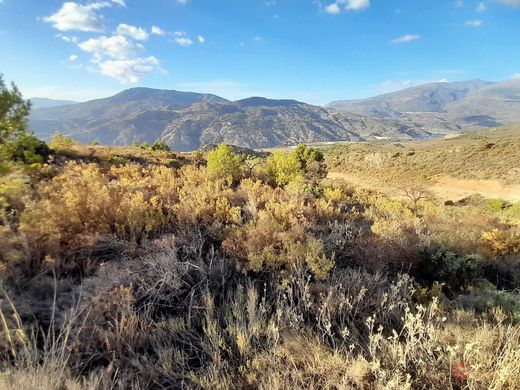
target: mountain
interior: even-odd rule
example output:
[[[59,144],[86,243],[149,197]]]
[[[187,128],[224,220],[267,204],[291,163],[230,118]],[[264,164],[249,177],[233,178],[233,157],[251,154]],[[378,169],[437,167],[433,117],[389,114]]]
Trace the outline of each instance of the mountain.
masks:
[[[83,142],[90,141],[96,139],[103,143],[114,144],[129,144],[134,140],[152,142],[156,140],[164,128],[176,115],[175,110],[183,109],[197,103],[210,102],[226,102],[228,101],[215,95],[144,88],[131,88],[111,97],[89,101],[71,106],[56,107],[44,109],[37,109],[32,112],[30,120],[30,128],[39,136],[46,139],[57,131],[68,134]]]
[[[433,133],[447,133],[469,131],[484,128],[497,127],[501,125],[520,122],[520,80],[512,80],[494,83],[480,80],[445,83],[431,83],[410,88],[396,92],[362,100],[338,101],[330,103],[326,107],[341,112],[348,111],[376,117],[393,119],[411,128],[427,130]]]
[[[205,145],[224,142],[250,148],[262,148],[293,145],[300,143],[347,141],[363,141],[377,139],[421,139],[520,122],[520,79],[496,83],[478,80],[464,82],[446,83],[431,83],[367,99],[334,102],[324,107],[315,106],[293,100],[278,100],[255,97],[232,102],[215,95],[144,88],[131,88],[111,97],[65,106],[34,109],[31,115],[30,128],[41,138],[47,139],[58,130],[82,142],[89,142],[95,139],[105,144],[128,145],[134,141],[152,143],[160,139],[168,143],[174,151],[192,151]]]
[[[197,149],[207,144],[216,144],[222,142],[252,148],[263,148],[295,145],[299,143],[328,142],[343,140],[359,141],[371,136],[397,134],[402,138],[427,137],[426,134],[411,134],[409,129],[394,122],[357,114],[346,114],[332,113],[323,108],[292,100],[275,100],[256,97],[222,104],[209,103],[192,106],[180,112],[178,117],[166,126],[161,138],[175,150],[186,151]]]
[[[381,117],[389,117],[408,112],[444,112],[448,104],[454,102],[459,101],[469,95],[493,84],[490,82],[479,80],[459,82],[444,82],[430,83],[409,88],[399,91],[361,100],[352,100],[336,101],[327,105],[327,107],[342,110],[351,111]]]
[[[78,104],[77,102],[66,100],[59,100],[44,98],[34,97],[30,99],[32,105],[32,109],[49,108],[69,105]]]
[[[331,112],[324,108],[292,100],[276,100],[257,97],[231,102],[214,95],[143,88],[134,88],[122,92],[112,97],[69,106],[33,110],[30,120],[30,127],[39,136],[47,139],[56,131],[64,132],[81,142],[89,142],[95,139],[106,144],[128,145],[134,141],[152,143],[159,139],[168,143],[174,151],[192,151],[205,145],[224,142],[244,147],[257,148],[294,145],[303,142],[320,142],[346,140],[360,141],[370,137],[387,136],[391,135],[401,138],[428,138],[430,134],[412,129],[395,121],[369,117],[361,114]]]

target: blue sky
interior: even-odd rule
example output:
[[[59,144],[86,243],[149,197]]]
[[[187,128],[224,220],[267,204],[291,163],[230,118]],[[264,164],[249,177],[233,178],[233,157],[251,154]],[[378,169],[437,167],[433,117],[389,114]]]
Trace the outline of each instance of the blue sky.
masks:
[[[0,71],[6,79],[16,81],[27,97],[39,96],[82,101],[107,96],[126,88],[137,86],[215,93],[232,100],[257,95],[275,98],[291,98],[322,105],[332,100],[360,98],[404,88],[419,83],[444,80],[453,81],[479,78],[493,81],[520,77],[520,0],[322,0],[84,0],[80,1],[46,0],[0,0]]]

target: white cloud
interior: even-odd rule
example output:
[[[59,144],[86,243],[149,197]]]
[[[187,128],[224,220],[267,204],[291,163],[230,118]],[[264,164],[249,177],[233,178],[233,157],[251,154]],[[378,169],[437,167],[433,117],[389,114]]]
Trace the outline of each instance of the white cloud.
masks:
[[[256,36],[252,38],[254,42],[259,43],[263,43],[264,41],[261,37],[257,36]]]
[[[110,60],[99,63],[99,69],[100,73],[114,78],[118,80],[122,83],[137,83],[142,76],[157,70],[161,70],[159,60],[153,56],[145,58],[138,58],[126,60]]]
[[[128,36],[137,40],[145,41],[149,38],[149,34],[148,33],[145,29],[126,24],[119,24],[116,31],[117,34],[122,35]]]
[[[167,32],[159,27],[154,25],[151,29],[151,34],[154,35],[163,36],[167,34]]]
[[[392,40],[390,43],[395,44],[411,42],[420,39],[420,35],[414,34],[407,34]]]
[[[341,9],[337,3],[332,3],[324,8],[325,12],[331,14],[339,14],[341,11]]]
[[[59,31],[69,31],[74,30],[88,32],[100,32],[104,30],[102,19],[95,11],[105,7],[110,7],[112,4],[105,2],[98,2],[82,5],[75,2],[65,2],[60,9],[55,14],[43,18],[43,22],[50,23]]]
[[[201,35],[200,34],[197,38],[200,44],[201,42],[201,44],[205,43],[205,38]]]
[[[487,7],[485,3],[483,2],[479,2],[476,8],[476,11],[479,12],[483,12],[487,10]]]
[[[512,79],[520,79],[520,73],[517,73],[512,75]]]
[[[370,0],[347,0],[342,2],[346,4],[346,8],[350,10],[359,10],[367,8],[370,6]]]
[[[125,7],[126,7],[126,5],[125,0],[112,0],[112,2],[120,6]]]
[[[190,38],[184,37],[179,37],[175,39],[175,41],[176,43],[182,46],[189,46],[193,44],[193,42]]]
[[[464,25],[472,27],[481,27],[483,24],[484,23],[480,20],[467,20],[469,21],[465,21]]]
[[[115,35],[110,37],[101,36],[97,38],[92,38],[79,44],[79,48],[84,51],[94,55],[94,61],[100,61],[102,56],[107,56],[119,59],[127,59],[140,50],[145,49],[142,45],[134,43],[122,35]]]
[[[70,43],[76,43],[80,40],[76,37],[74,36],[67,36],[60,34],[55,35],[57,36],[55,37],[60,38],[64,41]]]
[[[520,7],[520,0],[494,0],[500,3],[513,6]]]
[[[177,0],[177,2],[184,5],[188,3],[190,1],[188,0]]]
[[[74,61],[78,60],[79,57],[77,55],[73,54],[69,56],[68,59],[70,61]]]
[[[342,12],[342,10],[351,10],[355,11],[365,9],[370,7],[370,0],[336,0],[336,1],[328,5],[323,8],[326,13],[333,14],[338,14]]]

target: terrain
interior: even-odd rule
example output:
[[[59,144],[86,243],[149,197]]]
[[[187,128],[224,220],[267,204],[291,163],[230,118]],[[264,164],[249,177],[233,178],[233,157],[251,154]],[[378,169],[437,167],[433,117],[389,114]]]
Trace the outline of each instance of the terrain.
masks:
[[[445,134],[453,132],[468,131],[484,128],[495,127],[506,124],[520,122],[520,79],[498,82],[490,82],[479,80],[460,82],[440,82],[421,85],[413,87],[400,91],[362,100],[338,101],[330,103],[327,107],[341,111],[354,112],[381,118],[391,118],[413,128],[429,129],[433,133]]]
[[[441,135],[492,127],[520,121],[520,81],[514,80],[500,83],[477,81],[429,84],[365,100],[334,102],[322,108],[293,100],[278,100],[255,97],[232,102],[214,95],[143,88],[130,89],[112,97],[68,106],[34,109],[30,119],[30,128],[41,138],[48,139],[56,132],[62,132],[81,142],[88,143],[95,140],[105,144],[128,145],[133,142],[150,144],[162,139],[175,151],[193,151],[206,145],[223,142],[249,148],[270,148],[317,142],[360,141],[372,141],[378,139],[408,140],[427,139]]]
[[[412,182],[421,175],[426,175],[431,178],[429,187],[436,196],[442,199],[457,201],[478,193],[488,198],[503,198],[512,201],[520,201],[520,125],[510,125],[494,129],[469,133],[432,141],[402,143],[342,145],[329,147],[324,149],[330,169],[329,178],[344,180],[358,186],[397,193],[400,185],[406,181]]]
[[[17,88],[8,89],[0,78],[0,102],[5,109],[0,115],[0,389],[13,390],[291,389],[517,389],[520,382],[520,202],[490,193],[518,185],[518,125],[422,142],[385,142],[293,147],[261,152],[222,143],[191,152],[171,152],[165,143],[123,146],[83,144],[63,134],[54,135],[48,145],[27,130],[29,107]],[[431,192],[441,176],[457,181],[496,182],[500,187],[462,198],[444,198]],[[280,103],[252,100],[216,104],[242,113],[261,104],[277,111]],[[293,110],[308,110],[295,101],[282,101]],[[334,175],[356,178],[352,181],[338,180]]]

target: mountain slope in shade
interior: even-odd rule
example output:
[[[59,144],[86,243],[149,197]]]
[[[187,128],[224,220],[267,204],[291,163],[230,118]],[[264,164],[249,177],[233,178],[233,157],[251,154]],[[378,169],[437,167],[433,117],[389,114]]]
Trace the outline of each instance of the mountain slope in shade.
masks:
[[[91,140],[93,136],[102,142],[123,144],[132,142],[134,135],[139,140],[148,140],[160,133],[170,118],[168,112],[188,107],[196,103],[207,102],[226,102],[228,101],[215,95],[144,88],[131,88],[111,97],[89,101],[71,106],[37,109],[32,112],[30,120],[30,127],[38,135],[45,138],[58,131],[73,135],[81,141]],[[145,133],[151,132],[150,137]]]
[[[409,88],[399,91],[361,100],[349,100],[332,102],[326,106],[339,110],[344,110],[382,117],[390,117],[409,112],[445,112],[447,104],[458,101],[494,83],[480,80],[472,80],[474,81],[456,82],[446,82],[430,83]]]
[[[385,134],[390,130],[399,133],[394,124],[356,114],[349,116],[341,114],[332,114],[323,108],[291,100],[275,100],[260,98],[252,98],[223,104],[207,104],[195,105],[180,112],[178,117],[167,126],[160,138],[176,150],[185,151],[194,150],[208,144],[216,144],[222,142],[252,148],[262,148],[294,145],[300,143],[346,140],[360,141],[364,139],[363,132],[369,136],[372,132]],[[411,137],[403,131],[406,137]]]
[[[60,100],[44,98],[34,97],[30,99],[32,107],[32,109],[48,108],[78,104],[78,102],[66,100]]]

